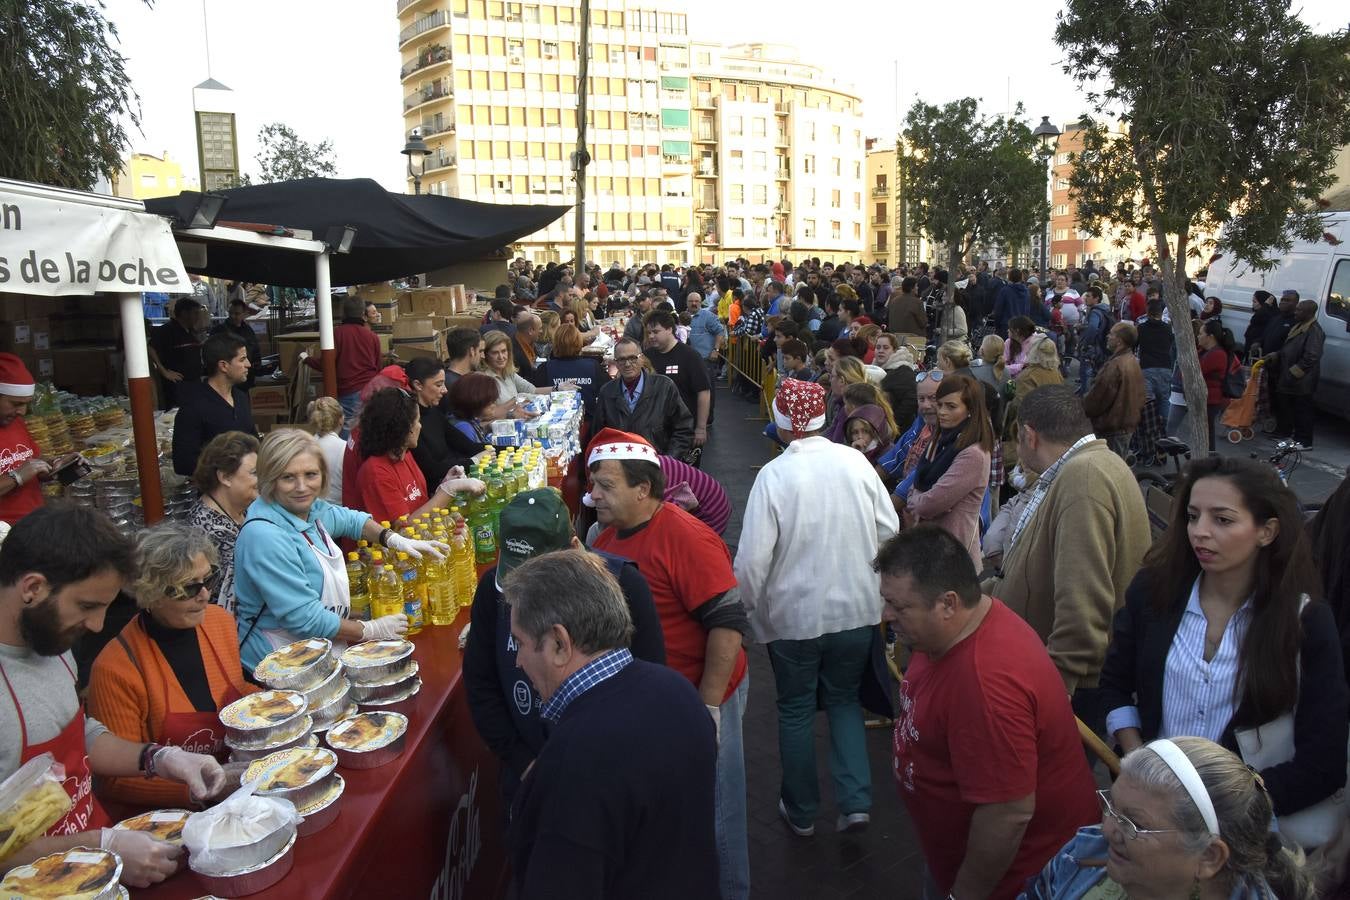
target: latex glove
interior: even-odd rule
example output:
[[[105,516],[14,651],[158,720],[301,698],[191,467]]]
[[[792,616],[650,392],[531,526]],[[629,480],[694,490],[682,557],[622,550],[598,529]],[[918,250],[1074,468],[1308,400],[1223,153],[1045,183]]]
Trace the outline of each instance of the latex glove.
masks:
[[[443,560],[448,553],[450,548],[444,542],[414,540],[398,534],[391,534],[387,539],[386,547],[396,553],[401,552],[406,553],[411,557],[420,559],[424,553],[431,555],[438,561]]]
[[[381,617],[376,619],[361,622],[362,632],[362,640],[392,640],[402,636],[407,632],[408,622],[406,614],[400,613]]]
[[[720,706],[705,705],[714,723],[715,729],[715,735],[717,744],[720,748]]]
[[[479,479],[465,477],[461,474],[457,476],[452,471],[443,480],[438,489],[447,495],[452,495],[457,492],[464,491],[477,495],[482,495],[486,490],[486,484]]]
[[[154,760],[154,769],[157,774],[169,779],[183,783],[188,787],[190,799],[196,803],[204,803],[218,795],[226,787],[227,778],[218,761],[209,755],[188,752],[178,747],[167,747],[156,752]]]
[[[123,866],[121,877],[122,882],[131,887],[144,888],[167,879],[177,871],[182,848],[154,838],[146,832],[102,828],[100,846],[104,850],[116,853],[121,858]]]

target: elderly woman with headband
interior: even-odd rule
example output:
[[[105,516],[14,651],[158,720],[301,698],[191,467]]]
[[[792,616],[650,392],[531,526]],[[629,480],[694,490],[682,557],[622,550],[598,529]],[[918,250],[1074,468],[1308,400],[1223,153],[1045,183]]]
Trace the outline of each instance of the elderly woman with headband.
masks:
[[[1027,887],[1019,900],[1068,900],[1121,897],[1178,900],[1303,900],[1317,896],[1308,876],[1272,828],[1272,806],[1261,776],[1251,771],[1237,756],[1204,738],[1186,737],[1153,741],[1124,757],[1120,775],[1109,790],[1097,791],[1103,814],[1102,824],[1083,828]]]
[[[350,596],[344,557],[336,543],[337,538],[361,539],[419,558],[426,552],[440,559],[449,548],[443,543],[408,539],[381,525],[364,512],[329,503],[322,498],[327,488],[327,465],[318,443],[311,435],[293,428],[272,430],[262,442],[258,460],[258,498],[250,507],[236,544],[236,599],[242,663],[249,671],[271,650],[303,638],[320,637],[342,642],[393,638],[407,631],[407,617],[398,613],[370,621],[349,620]]]
[[[224,759],[224,730],[218,719],[218,710],[254,689],[242,676],[234,618],[223,607],[211,602],[210,584],[217,570],[217,550],[203,531],[163,522],[138,536],[139,574],[130,588],[141,611],[100,652],[92,667],[88,699],[89,710],[116,735],[132,742],[159,744]],[[188,786],[162,777],[131,777],[102,778],[96,788],[101,799],[148,808],[181,807],[190,803]]]

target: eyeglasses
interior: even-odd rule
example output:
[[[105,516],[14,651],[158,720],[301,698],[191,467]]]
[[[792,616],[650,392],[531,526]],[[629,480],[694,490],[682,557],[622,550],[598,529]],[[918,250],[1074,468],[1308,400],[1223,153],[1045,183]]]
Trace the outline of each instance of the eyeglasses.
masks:
[[[1114,808],[1111,803],[1108,791],[1104,790],[1097,790],[1096,794],[1104,816],[1110,817],[1120,829],[1123,835],[1127,840],[1132,841],[1141,836],[1147,836],[1171,833],[1179,833],[1181,829],[1142,829]]]
[[[204,589],[208,588],[218,575],[220,569],[216,566],[212,566],[205,578],[185,583],[181,585],[171,585],[165,588],[165,595],[173,599],[184,601],[195,599]]]
[[[631,355],[629,356],[623,356],[615,357],[616,362],[621,365],[634,365],[639,364],[641,357],[640,355]]]
[[[943,378],[944,374],[941,370],[933,369],[928,371],[918,372],[915,377],[916,383],[921,383],[930,379],[935,383],[941,382]]]

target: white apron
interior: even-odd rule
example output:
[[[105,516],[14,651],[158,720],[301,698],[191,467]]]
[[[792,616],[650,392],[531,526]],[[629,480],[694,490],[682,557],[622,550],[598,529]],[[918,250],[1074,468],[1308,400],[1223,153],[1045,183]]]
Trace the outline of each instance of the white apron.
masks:
[[[340,619],[346,620],[350,614],[350,589],[347,576],[345,558],[321,523],[316,523],[323,545],[316,545],[306,533],[302,534],[319,564],[322,577],[322,592],[320,601],[324,608],[338,615]],[[259,632],[273,650],[294,642],[315,636],[297,634],[285,629],[270,629],[258,628]],[[333,655],[339,655],[348,644],[333,638]]]

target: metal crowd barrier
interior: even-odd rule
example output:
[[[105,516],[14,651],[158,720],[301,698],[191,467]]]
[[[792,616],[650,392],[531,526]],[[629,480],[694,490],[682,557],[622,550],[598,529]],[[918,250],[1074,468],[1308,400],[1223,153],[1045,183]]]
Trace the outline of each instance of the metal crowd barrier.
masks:
[[[760,353],[759,341],[755,338],[743,335],[732,335],[729,341],[728,364],[735,375],[755,386],[759,393],[759,416],[754,418],[768,419],[777,379],[775,368],[771,365],[767,365]]]

